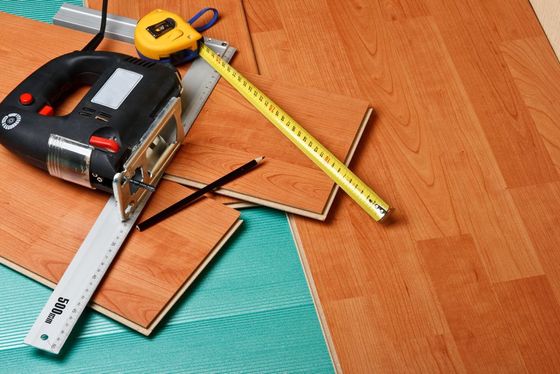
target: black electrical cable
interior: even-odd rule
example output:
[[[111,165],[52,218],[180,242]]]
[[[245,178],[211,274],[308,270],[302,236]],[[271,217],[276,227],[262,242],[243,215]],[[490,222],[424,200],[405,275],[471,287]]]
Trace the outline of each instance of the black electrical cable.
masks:
[[[92,51],[96,49],[104,38],[108,8],[108,0],[103,0],[101,20],[101,23],[99,31],[81,51]]]

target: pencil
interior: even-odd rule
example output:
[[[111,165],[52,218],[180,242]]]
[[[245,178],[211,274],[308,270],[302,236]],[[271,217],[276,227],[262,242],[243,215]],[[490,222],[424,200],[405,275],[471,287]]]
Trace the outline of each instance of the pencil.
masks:
[[[205,194],[223,186],[224,185],[245,174],[261,163],[264,158],[264,156],[252,160],[245,164],[195,192],[151,217],[136,225],[136,229],[139,231],[143,231],[156,224],[162,221],[183,209],[200,198]]]

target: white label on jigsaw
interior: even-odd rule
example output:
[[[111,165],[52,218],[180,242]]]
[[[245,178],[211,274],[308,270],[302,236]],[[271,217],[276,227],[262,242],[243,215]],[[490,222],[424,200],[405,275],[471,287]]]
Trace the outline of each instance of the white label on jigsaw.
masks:
[[[105,106],[117,110],[124,101],[140,81],[142,79],[143,75],[136,72],[120,68],[117,68],[110,77],[92,99],[91,102]]]

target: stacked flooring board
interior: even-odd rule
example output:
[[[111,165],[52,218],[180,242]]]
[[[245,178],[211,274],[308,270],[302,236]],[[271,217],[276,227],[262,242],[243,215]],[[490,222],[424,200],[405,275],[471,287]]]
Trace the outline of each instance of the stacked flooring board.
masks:
[[[210,199],[206,199],[144,233],[132,232],[93,299],[94,308],[145,334],[149,334],[239,225],[239,213]],[[57,179],[17,158],[0,146],[0,173],[2,177],[0,183],[2,212],[8,218],[0,222],[0,262],[50,286],[54,285],[60,278],[108,199],[108,195],[80,187]],[[78,49],[90,39],[88,35],[0,13],[0,19],[7,29],[2,35],[4,55],[1,61],[4,73],[0,89],[0,93],[3,97],[33,70],[50,59],[70,50]],[[167,181],[161,183],[139,220],[147,218],[185,196],[193,191]],[[108,40],[102,47],[130,52],[130,46]],[[38,50],[36,38],[28,30],[40,33],[49,44]]]
[[[222,79],[213,92],[186,139],[185,146],[166,170],[166,178],[195,187],[200,187],[209,183],[251,159],[262,155],[266,156],[265,163],[244,177],[232,182],[216,192],[251,202],[322,220],[326,218],[335,196],[336,190],[334,182],[263,117],[233,88]],[[305,89],[253,74],[246,74],[247,78],[281,107],[296,118],[305,128],[341,160],[350,161],[369,118],[367,102],[314,89]]]

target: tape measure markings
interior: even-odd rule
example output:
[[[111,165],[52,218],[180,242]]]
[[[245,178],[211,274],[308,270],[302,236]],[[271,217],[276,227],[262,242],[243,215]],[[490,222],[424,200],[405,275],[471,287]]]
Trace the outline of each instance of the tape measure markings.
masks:
[[[376,221],[382,221],[388,214],[391,208],[376,193],[325,147],[277,104],[207,46],[201,43],[199,55],[208,63],[225,79],[247,100],[321,169],[353,199]]]

